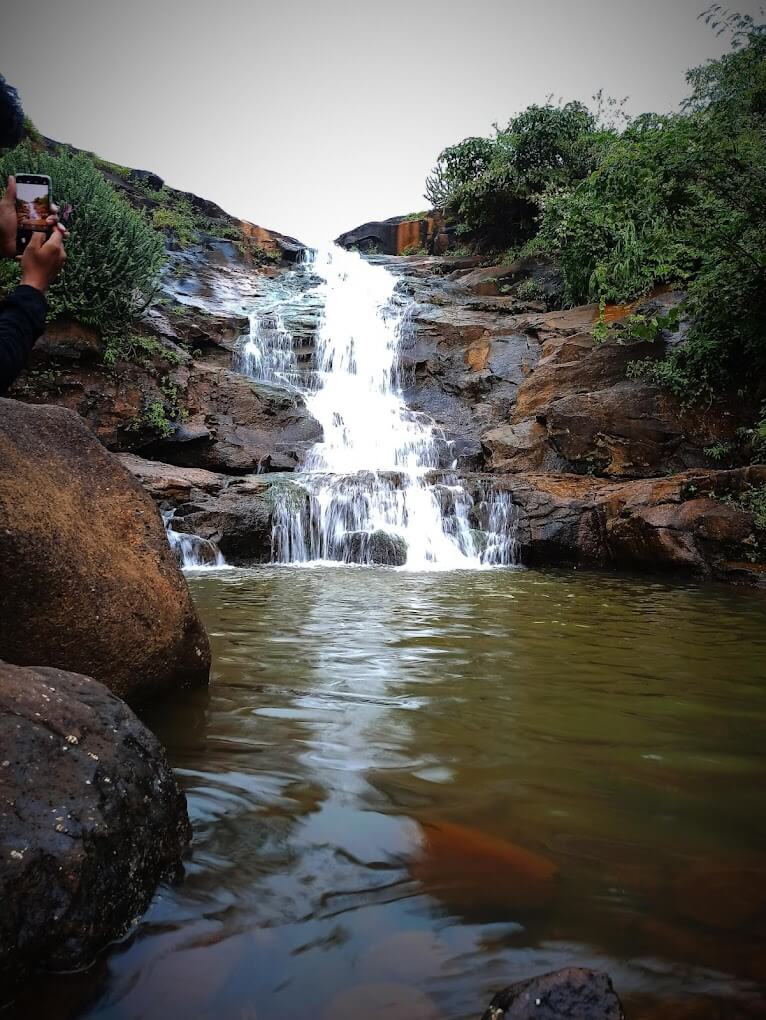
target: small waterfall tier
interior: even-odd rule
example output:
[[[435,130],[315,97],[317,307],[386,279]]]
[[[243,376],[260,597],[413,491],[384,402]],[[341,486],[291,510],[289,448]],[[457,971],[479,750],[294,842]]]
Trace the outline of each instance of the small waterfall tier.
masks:
[[[303,291],[303,300],[319,309],[313,347],[307,357],[305,337],[293,335],[279,300],[253,310],[250,333],[240,348],[238,369],[261,381],[301,391],[309,410],[322,426],[323,439],[312,447],[293,483],[279,487],[274,500],[272,552],[275,562],[304,563],[328,561],[365,564],[382,563],[418,570],[473,568],[515,563],[515,513],[508,494],[491,492],[477,501],[454,473],[440,469],[440,451],[446,444],[431,419],[408,408],[401,390],[400,353],[414,304],[397,291],[397,280],[384,266],[371,264],[357,254],[333,247],[315,252],[295,274],[309,274],[315,287]],[[289,313],[296,318],[294,300]]]
[[[226,562],[218,546],[212,541],[195,534],[175,531],[173,527],[175,511],[169,510],[162,513],[168,542],[180,565],[184,569],[202,569],[219,568],[227,566]]]

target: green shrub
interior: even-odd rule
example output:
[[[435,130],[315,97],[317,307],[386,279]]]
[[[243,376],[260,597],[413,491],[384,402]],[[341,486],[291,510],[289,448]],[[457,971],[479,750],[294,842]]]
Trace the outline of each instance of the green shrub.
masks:
[[[457,223],[458,232],[477,235],[486,245],[497,247],[529,240],[536,232],[540,201],[545,191],[553,187],[568,187],[585,176],[597,165],[604,147],[615,136],[613,131],[600,129],[593,114],[579,101],[559,106],[549,104],[533,105],[511,119],[504,129],[496,128],[492,138],[469,138],[444,150],[426,183],[426,197],[436,206],[444,206]]]
[[[62,150],[56,154],[37,150],[26,141],[0,158],[0,178],[15,171],[48,174],[52,180],[54,200],[62,207],[72,205],[74,212],[68,224],[71,234],[67,244],[67,262],[58,280],[49,290],[49,307],[52,318],[66,315],[105,331],[128,321],[155,293],[164,257],[164,246],[141,214],[131,208],[104,178],[88,156]]]
[[[636,121],[610,149],[595,172],[574,188],[547,195],[543,203],[543,220],[537,248],[559,257],[564,271],[567,299],[571,304],[591,300],[626,301],[640,296],[661,283],[679,285],[687,291],[685,310],[691,322],[688,337],[662,360],[631,365],[630,375],[643,377],[673,391],[685,401],[712,400],[724,391],[739,389],[763,396],[766,376],[766,68],[766,28],[735,16],[733,24],[745,26],[737,37],[738,49],[689,73],[692,92],[681,115],[662,117],[648,115]]]
[[[152,214],[152,224],[157,231],[169,230],[173,232],[182,246],[187,246],[195,239],[196,225],[191,213],[182,208],[157,207]]]
[[[756,527],[766,530],[766,485],[759,486],[747,486],[742,492],[722,497],[722,501],[754,515]]]
[[[167,347],[157,338],[149,335],[133,333],[129,330],[124,332],[111,333],[107,336],[103,358],[105,364],[111,367],[122,361],[127,361],[149,367],[155,359],[160,359],[169,364],[180,364],[183,358],[179,352]]]

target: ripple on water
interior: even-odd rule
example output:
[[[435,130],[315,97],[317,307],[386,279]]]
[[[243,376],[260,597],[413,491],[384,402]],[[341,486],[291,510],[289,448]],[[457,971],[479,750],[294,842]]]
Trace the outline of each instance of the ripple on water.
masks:
[[[148,711],[188,795],[196,837],[185,884],[162,892],[132,936],[111,950],[88,977],[43,982],[19,1008],[18,1016],[45,1015],[45,995],[74,1002],[67,1015],[100,1020],[267,1017],[276,1020],[365,1015],[455,1019],[477,1015],[497,988],[531,974],[573,964],[607,968],[635,1017],[685,1002],[696,1020],[754,1017],[766,991],[766,890],[763,733],[766,711],[764,602],[756,595],[714,587],[565,572],[497,572],[415,575],[383,570],[261,568],[190,579],[213,643],[215,671],[212,687]]]

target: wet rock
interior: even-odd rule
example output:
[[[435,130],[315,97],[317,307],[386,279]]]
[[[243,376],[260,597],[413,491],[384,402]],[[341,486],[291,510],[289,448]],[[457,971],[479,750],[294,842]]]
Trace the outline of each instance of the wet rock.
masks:
[[[272,552],[272,529],[274,508],[279,498],[287,493],[295,500],[308,499],[305,490],[279,474],[235,476],[149,461],[134,455],[122,454],[119,459],[145,487],[163,511],[174,511],[172,526],[176,533],[197,535],[202,539],[215,543],[230,565],[247,566],[271,561]]]
[[[613,482],[590,476],[524,473],[493,482],[509,493],[516,508],[521,561],[531,565],[565,563],[679,571],[766,586],[766,573],[762,570],[766,537],[753,514],[734,505],[740,492],[766,484],[766,465],[724,471],[686,471],[668,478]]]
[[[53,665],[92,675],[132,703],[179,688],[207,683],[210,664],[209,644],[183,577],[169,549],[161,519],[151,499],[117,459],[107,452],[77,415],[58,407],[36,407],[3,398],[0,402],[0,655],[21,665]]]
[[[567,968],[515,984],[496,995],[483,1015],[482,1020],[570,1020],[624,1020],[622,1005],[607,974],[582,968]]]
[[[321,426],[310,416],[301,397],[253,381],[229,369],[195,363],[189,372],[185,387],[184,408],[188,417],[184,429],[145,445],[142,452],[167,463],[235,474],[245,474],[256,471],[293,471],[312,444],[322,438]]]
[[[352,563],[394,566],[402,566],[406,563],[407,555],[407,543],[401,536],[393,535],[380,530],[373,532],[349,532],[345,537],[344,559]]]
[[[22,668],[0,662],[0,900],[0,969],[6,994],[12,981],[31,970],[70,969],[85,967],[105,944],[124,933],[148,905],[158,882],[176,875],[191,835],[184,799],[158,741],[122,702],[94,679],[53,668]]]
[[[471,917],[478,916],[508,919],[518,913],[539,910],[549,904],[556,894],[558,870],[554,864],[537,854],[506,840],[473,828],[449,822],[438,821],[420,823],[420,846],[413,857],[410,872],[428,894],[434,896],[452,912]]]

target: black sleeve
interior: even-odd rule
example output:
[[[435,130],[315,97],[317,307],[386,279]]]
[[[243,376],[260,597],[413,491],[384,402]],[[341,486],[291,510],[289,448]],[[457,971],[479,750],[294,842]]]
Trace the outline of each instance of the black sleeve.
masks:
[[[27,364],[29,355],[34,344],[44,330],[47,310],[47,303],[42,293],[34,287],[21,285],[14,289],[0,306],[0,395],[4,394]]]

